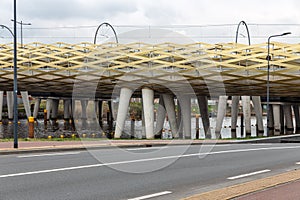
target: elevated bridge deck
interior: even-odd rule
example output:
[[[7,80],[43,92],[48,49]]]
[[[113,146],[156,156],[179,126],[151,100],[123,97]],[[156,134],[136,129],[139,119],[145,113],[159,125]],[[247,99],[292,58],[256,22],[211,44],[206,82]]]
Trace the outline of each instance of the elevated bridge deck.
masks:
[[[267,43],[250,45],[230,43],[213,44],[197,43],[183,45],[171,43],[153,44],[137,43],[125,44],[107,43],[100,45],[96,45],[89,43],[72,44],[60,43],[51,44],[31,43],[18,48],[18,86],[19,90],[27,91],[32,94],[59,96],[71,96],[76,82],[76,89],[83,93],[88,90],[95,90],[97,98],[110,98],[113,91],[123,87],[127,87],[135,89],[138,95],[142,86],[152,87],[155,92],[164,93],[170,92],[170,86],[173,90],[184,91],[184,87],[191,86],[197,95],[232,95],[266,96],[267,72]],[[270,96],[275,97],[300,97],[300,44],[288,44],[272,42],[270,49],[271,56],[270,65]],[[13,44],[0,44],[0,91],[13,90]]]

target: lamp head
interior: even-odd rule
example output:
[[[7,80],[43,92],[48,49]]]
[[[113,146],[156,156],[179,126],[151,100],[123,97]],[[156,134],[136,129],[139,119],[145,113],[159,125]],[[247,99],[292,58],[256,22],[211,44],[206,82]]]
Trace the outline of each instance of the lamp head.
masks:
[[[286,32],[281,35],[283,36],[288,35],[292,33],[290,32]]]

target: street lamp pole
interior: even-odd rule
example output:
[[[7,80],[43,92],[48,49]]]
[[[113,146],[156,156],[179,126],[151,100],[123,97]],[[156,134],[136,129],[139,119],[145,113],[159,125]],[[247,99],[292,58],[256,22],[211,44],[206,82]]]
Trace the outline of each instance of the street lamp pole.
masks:
[[[16,0],[14,0],[14,71],[13,69],[14,73],[13,90],[14,104],[13,108],[14,112],[14,148],[18,148],[18,110],[17,105],[18,107],[17,96],[18,89],[17,84],[17,26],[17,13],[16,15],[17,9]]]
[[[13,19],[11,19],[11,21],[16,22],[16,23],[21,25],[21,47],[23,47],[23,25],[31,25],[31,23],[25,23],[22,21],[18,22],[20,21],[16,21]]]
[[[280,34],[276,35],[272,35],[268,37],[268,41],[267,45],[268,49],[267,57],[266,58],[268,62],[267,63],[267,136],[269,136],[270,126],[269,128],[270,112],[270,62],[271,58],[270,53],[270,42],[271,38],[284,36],[287,35],[291,34],[291,32],[287,32]]]
[[[117,45],[118,43],[118,38],[115,30],[112,25],[106,22],[102,23],[97,27],[97,29],[95,33],[94,40],[94,44],[96,44],[97,36],[99,29],[104,25],[105,25],[111,28],[114,34]]]

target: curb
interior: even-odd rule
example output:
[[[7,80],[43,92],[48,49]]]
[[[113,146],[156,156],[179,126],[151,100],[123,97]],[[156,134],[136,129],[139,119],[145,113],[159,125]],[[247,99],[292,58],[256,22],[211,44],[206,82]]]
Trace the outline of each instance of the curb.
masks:
[[[184,200],[200,200],[198,199],[205,200],[227,200],[243,196],[252,193],[257,192],[277,186],[291,182],[295,181],[300,180],[300,170],[296,170],[288,172],[264,178],[251,181],[231,186],[206,192],[181,199]]]

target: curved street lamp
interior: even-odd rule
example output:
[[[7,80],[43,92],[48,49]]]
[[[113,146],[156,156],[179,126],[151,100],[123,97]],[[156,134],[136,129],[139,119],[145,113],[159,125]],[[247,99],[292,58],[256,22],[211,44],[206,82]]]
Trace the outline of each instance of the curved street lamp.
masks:
[[[291,32],[287,32],[280,34],[276,35],[272,35],[268,37],[268,41],[267,45],[268,51],[267,56],[266,58],[268,62],[267,67],[267,136],[269,136],[269,130],[270,132],[269,127],[270,129],[269,125],[270,111],[269,109],[270,105],[269,101],[270,103],[270,62],[271,58],[270,53],[270,42],[271,38],[284,36],[287,35],[291,34]]]
[[[248,27],[245,21],[240,21],[237,28],[236,33],[235,43],[237,43],[238,39],[238,35],[240,26],[241,24],[245,26],[246,28],[248,40],[249,47],[251,45],[250,40],[250,35]]]
[[[4,25],[0,24],[0,27],[4,29],[7,29],[10,33],[12,36],[13,38],[14,36],[14,35],[11,29]]]
[[[21,47],[23,47],[23,25],[31,25],[31,23],[25,23],[22,21],[18,22],[20,21],[16,21],[16,23],[21,25]],[[16,20],[12,19],[10,20],[14,22]]]
[[[105,25],[111,28],[113,32],[115,37],[116,43],[118,43],[118,39],[115,29],[114,30],[113,26],[106,22],[102,23],[98,26],[98,27],[95,34],[94,39],[94,44],[96,44],[97,35],[100,28],[104,25]]]

